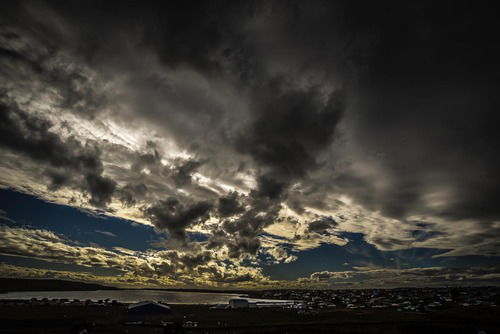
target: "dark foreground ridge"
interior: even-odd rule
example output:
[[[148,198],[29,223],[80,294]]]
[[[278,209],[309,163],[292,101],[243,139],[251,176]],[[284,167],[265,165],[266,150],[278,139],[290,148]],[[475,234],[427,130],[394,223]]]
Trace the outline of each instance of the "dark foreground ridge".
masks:
[[[0,278],[0,293],[22,291],[83,291],[106,290],[115,290],[118,288],[96,284],[62,280],[52,279],[22,279],[4,278]]]
[[[5,305],[0,307],[0,321],[2,325],[2,333],[211,333],[215,334],[266,333],[327,333],[350,334],[360,333],[409,334],[418,333],[435,334],[491,334],[500,333],[500,308],[484,307],[460,307],[429,312],[399,312],[395,309],[377,310],[372,309],[356,310],[343,309],[327,310],[306,314],[300,313],[292,309],[275,308],[235,309],[214,310],[202,305],[174,305],[170,314],[158,316],[144,316],[130,315],[125,304],[112,307],[49,306],[25,306]]]

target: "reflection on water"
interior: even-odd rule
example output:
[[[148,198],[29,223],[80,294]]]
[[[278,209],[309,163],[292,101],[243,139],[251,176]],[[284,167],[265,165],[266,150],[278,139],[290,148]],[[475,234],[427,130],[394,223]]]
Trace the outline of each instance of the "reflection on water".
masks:
[[[28,299],[35,298],[39,299],[46,298],[50,299],[55,298],[62,299],[60,298],[85,300],[90,299],[95,301],[108,299],[112,300],[116,300],[123,303],[133,303],[146,300],[161,301],[173,304],[209,304],[228,303],[229,299],[243,296],[236,294],[213,293],[195,292],[179,292],[151,290],[98,290],[96,291],[46,291],[24,292],[11,292],[4,294],[0,294],[0,299]],[[263,300],[247,298],[250,301],[258,302]]]

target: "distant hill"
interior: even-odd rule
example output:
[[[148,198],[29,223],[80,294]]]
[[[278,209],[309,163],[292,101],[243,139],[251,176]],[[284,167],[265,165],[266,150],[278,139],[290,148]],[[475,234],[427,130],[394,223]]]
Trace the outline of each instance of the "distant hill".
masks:
[[[26,279],[4,278],[0,278],[0,292],[29,291],[83,291],[106,290],[115,290],[118,288],[105,286],[97,284],[51,279]]]

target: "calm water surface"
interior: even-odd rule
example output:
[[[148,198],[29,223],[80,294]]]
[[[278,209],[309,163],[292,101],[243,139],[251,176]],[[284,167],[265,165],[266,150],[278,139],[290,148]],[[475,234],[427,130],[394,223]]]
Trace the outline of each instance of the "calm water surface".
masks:
[[[161,301],[173,304],[213,304],[226,303],[233,298],[244,297],[244,295],[219,293],[189,292],[157,291],[152,290],[99,290],[95,291],[45,291],[23,292],[11,292],[0,295],[0,299],[17,299],[46,298],[50,299],[55,298],[62,299],[60,298],[85,300],[90,299],[95,301],[108,299],[112,300],[116,300],[123,303],[133,303],[146,300]],[[245,298],[252,302],[282,302],[274,300]]]

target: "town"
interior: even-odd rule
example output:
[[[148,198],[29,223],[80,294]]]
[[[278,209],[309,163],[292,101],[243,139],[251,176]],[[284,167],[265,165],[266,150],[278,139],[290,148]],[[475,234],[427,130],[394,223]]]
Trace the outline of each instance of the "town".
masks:
[[[399,311],[413,311],[418,312],[455,307],[485,306],[494,307],[500,304],[500,287],[446,287],[444,288],[408,288],[386,289],[363,289],[333,290],[277,290],[255,291],[250,294],[254,298],[289,300],[296,301],[291,304],[284,304],[284,306],[305,310],[313,310],[329,308],[339,308],[356,309],[371,308],[378,309],[393,308]]]

